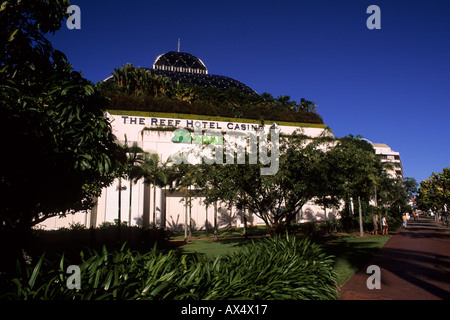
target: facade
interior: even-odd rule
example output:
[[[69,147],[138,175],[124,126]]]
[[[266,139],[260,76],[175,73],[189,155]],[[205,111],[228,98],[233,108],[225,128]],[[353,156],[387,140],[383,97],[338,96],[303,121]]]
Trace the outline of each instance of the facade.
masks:
[[[238,227],[244,225],[240,210],[234,207],[230,208],[221,202],[207,208],[203,202],[204,198],[198,196],[194,190],[189,190],[191,206],[186,206],[186,194],[148,185],[142,179],[134,184],[124,180],[115,182],[103,190],[95,207],[87,212],[81,212],[62,218],[52,217],[37,226],[43,229],[56,229],[74,224],[81,224],[88,228],[100,226],[104,223],[114,223],[120,210],[121,220],[131,226],[149,227],[154,225],[176,231],[184,230],[186,216],[190,216],[190,225],[192,229],[199,230],[207,228],[212,230],[214,211],[217,210],[219,228],[229,226]],[[181,155],[182,151],[196,143],[201,145],[205,141],[213,145],[226,143],[240,136],[249,139],[258,132],[268,132],[274,127],[279,133],[288,135],[297,130],[312,138],[324,135],[332,135],[325,125],[316,125],[299,127],[299,124],[287,123],[261,125],[256,121],[240,119],[231,119],[205,120],[203,116],[179,115],[175,118],[167,118],[160,116],[139,116],[134,112],[111,111],[104,114],[111,123],[114,134],[121,143],[127,142],[130,146],[134,141],[146,152],[157,154],[162,162],[173,159],[175,155]],[[193,85],[223,89],[233,88],[249,94],[257,94],[251,88],[236,80],[223,76],[209,74],[205,64],[199,59],[187,53],[177,52],[168,52],[157,57],[150,71],[154,74],[167,76],[173,81]],[[297,222],[318,221],[336,218],[336,209],[325,211],[311,202],[304,205],[297,218]],[[399,154],[391,150],[387,145],[373,144],[377,154],[385,161],[390,161],[396,166],[393,174],[403,175]],[[247,223],[252,225],[265,223],[254,214],[247,213]],[[268,167],[274,164],[269,162]]]
[[[390,163],[393,167],[386,170],[391,176],[395,178],[397,177],[403,179],[404,176],[403,171],[403,167],[400,156],[399,152],[393,151],[388,145],[379,143],[372,143],[373,148],[374,147],[376,155],[378,155],[383,163]]]
[[[222,136],[225,144],[235,134],[243,135],[260,130],[269,131],[273,124],[263,126],[248,122],[211,121],[177,118],[145,117],[133,116],[133,112],[126,114],[107,114],[115,135],[122,144],[126,141],[130,144],[136,142],[145,151],[158,154],[160,159],[164,162],[191,144],[178,143],[175,131],[185,129],[191,137],[191,143],[195,140],[205,139],[212,139],[210,133],[219,132]],[[145,184],[142,179],[130,187],[130,181],[121,180],[121,220],[132,226],[148,227],[154,224],[168,229],[181,231],[184,227],[186,210],[185,203],[185,194],[178,192],[172,193],[165,189],[157,188]],[[81,212],[62,218],[53,217],[48,219],[38,226],[44,229],[56,229],[69,226],[74,223],[84,224],[87,228],[98,227],[105,222],[113,223],[118,218],[119,198],[119,183],[117,179],[112,185],[104,189],[94,208],[87,212]],[[197,230],[212,229],[213,224],[214,206],[206,207],[203,203],[204,198],[195,195],[195,190],[189,190],[192,195],[190,212],[192,229]],[[240,211],[234,207],[230,208],[222,203],[217,203],[218,228],[230,226],[236,227],[243,226],[243,221]],[[304,206],[298,218],[299,222],[324,220],[332,217],[335,212],[331,210],[327,211],[328,218],[324,216],[323,209],[311,203]],[[324,126],[304,127],[281,125],[276,125],[277,129],[284,134],[291,134],[296,130],[301,130],[304,135],[315,137],[325,134],[331,134]],[[250,225],[265,224],[256,215],[249,214],[246,221]],[[153,220],[153,207],[156,203],[155,220]]]
[[[104,189],[94,208],[87,212],[81,212],[62,218],[54,217],[43,222],[37,227],[45,229],[56,229],[74,224],[81,224],[87,227],[98,227],[105,223],[114,223],[118,216],[120,202],[121,220],[132,226],[150,227],[154,225],[172,230],[183,230],[187,209],[189,212],[191,229],[212,228],[214,210],[217,210],[218,227],[235,226],[242,226],[241,212],[234,207],[230,208],[221,202],[212,207],[206,207],[203,203],[203,198],[196,195],[195,190],[190,190],[191,207],[185,205],[186,195],[178,192],[171,193],[166,189],[150,186],[141,181],[131,185],[129,181],[115,181],[112,185]],[[282,134],[291,134],[296,130],[301,130],[303,134],[313,138],[325,134],[331,134],[324,125],[299,128],[296,124],[282,125],[272,124],[263,126],[252,120],[220,121],[206,121],[194,116],[180,115],[176,118],[152,117],[137,116],[131,111],[125,114],[118,114],[116,110],[106,114],[112,126],[114,134],[121,143],[137,143],[144,151],[157,154],[162,162],[167,161],[190,144],[180,143],[184,136],[188,142],[193,143],[204,140],[224,143],[240,135],[244,136],[261,131],[267,132],[274,127]],[[257,94],[251,88],[236,80],[225,76],[209,74],[205,64],[199,59],[188,53],[170,51],[156,58],[150,70],[153,74],[168,77],[171,81],[208,88],[228,89],[232,88],[248,94]],[[298,217],[298,222],[321,220],[326,219],[323,209],[311,203],[305,205]],[[246,217],[249,225],[264,224],[257,216],[250,213]],[[326,213],[331,217],[335,212],[330,210]],[[222,137],[220,141],[215,133]]]

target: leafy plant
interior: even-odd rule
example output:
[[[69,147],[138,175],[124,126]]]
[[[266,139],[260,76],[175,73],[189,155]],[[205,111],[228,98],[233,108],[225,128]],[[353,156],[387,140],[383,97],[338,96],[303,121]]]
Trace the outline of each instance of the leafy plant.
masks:
[[[105,247],[100,251],[89,250],[81,252],[80,275],[81,289],[69,289],[66,284],[67,278],[66,269],[71,263],[62,255],[58,264],[52,263],[42,256],[34,267],[17,264],[16,276],[0,274],[3,292],[0,297],[4,299],[131,299],[255,299],[336,299],[336,277],[332,269],[332,258],[326,255],[319,246],[306,238],[300,239],[290,236],[284,237],[278,236],[253,243],[237,253],[212,259],[202,255],[179,255],[176,251],[162,252],[154,249],[143,254],[131,251],[124,246],[118,251],[108,252]]]
[[[0,8],[0,37],[2,45],[0,52],[0,116],[7,125],[0,127],[0,133],[14,139],[6,139],[4,146],[11,156],[5,157],[0,176],[0,191],[2,195],[2,213],[0,217],[0,232],[8,232],[12,244],[5,254],[11,255],[16,254],[31,227],[50,217],[59,216],[91,208],[102,189],[113,181],[119,165],[125,156],[117,146],[110,124],[103,116],[101,107],[107,102],[94,85],[73,69],[63,53],[53,48],[45,36],[49,32],[53,33],[60,28],[69,5],[68,0],[40,1],[2,1]],[[24,186],[34,191],[28,193],[25,201],[20,196]],[[30,162],[30,154],[36,155]],[[9,259],[2,259],[1,264]]]

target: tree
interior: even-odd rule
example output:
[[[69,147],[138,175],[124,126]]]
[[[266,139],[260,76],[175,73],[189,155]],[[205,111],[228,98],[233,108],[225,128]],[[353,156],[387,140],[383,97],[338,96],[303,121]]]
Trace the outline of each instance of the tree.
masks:
[[[403,184],[405,187],[407,192],[410,197],[414,197],[417,194],[418,190],[418,184],[415,178],[409,177],[405,177],[403,180]]]
[[[64,54],[54,49],[44,35],[49,32],[53,33],[60,28],[69,2],[64,0],[57,0],[49,2],[25,0],[19,1],[3,2],[0,9],[0,37],[2,45],[0,52],[0,115],[5,125],[1,125],[0,132],[6,138],[3,146],[9,156],[5,157],[0,175],[0,191],[2,195],[2,208],[0,218],[0,229],[20,231],[28,230],[34,225],[48,218],[90,208],[102,189],[110,184],[116,176],[120,164],[124,159],[124,155],[119,145],[115,141],[111,128],[101,109],[107,102],[88,80],[84,79],[79,72],[73,71]]]
[[[150,156],[146,157],[142,165],[143,172],[144,182],[153,186],[153,214],[152,225],[154,229],[156,226],[156,186],[163,187],[168,184],[168,176],[166,172],[166,167],[167,163],[161,163],[158,154],[150,154]]]
[[[345,188],[344,190],[345,183],[344,176],[337,169],[341,163],[342,159],[340,157],[338,152],[333,152],[329,150],[318,150],[317,155],[317,160],[312,162],[313,168],[312,170],[314,178],[311,182],[314,190],[313,192],[315,196],[314,203],[321,206],[324,208],[325,218],[327,220],[327,208],[339,208],[341,201],[345,194]],[[332,151],[334,146],[329,146]]]
[[[384,173],[381,178],[379,185],[378,202],[381,206],[385,208],[387,214],[390,210],[393,214],[397,213],[399,217],[405,210],[408,210],[409,194],[408,196],[407,188],[402,180],[402,179],[393,177],[388,174]]]
[[[298,110],[301,111],[312,112],[316,113],[316,111],[317,105],[313,102],[302,98],[300,99],[300,103],[297,107]]]
[[[420,184],[419,190],[417,198],[418,208],[425,211],[431,210],[436,211],[440,206],[440,202],[437,195],[435,183],[433,183],[432,175],[430,178],[422,181]]]
[[[135,142],[130,146],[126,140],[124,146],[123,144],[124,151],[127,155],[127,158],[124,171],[125,176],[129,181],[129,204],[128,225],[131,226],[132,206],[132,196],[133,184],[134,184],[145,175],[144,164],[149,155],[149,154],[139,147],[137,142]],[[119,223],[121,218],[119,212]],[[120,192],[119,194],[119,200],[120,198]],[[119,208],[120,211],[120,205]]]
[[[363,229],[363,217],[361,200],[368,203],[373,196],[378,177],[381,175],[382,169],[381,161],[376,156],[373,147],[368,143],[360,138],[350,135],[346,137],[340,138],[337,144],[331,150],[327,152],[327,156],[333,156],[335,159],[334,163],[336,164],[334,173],[341,178],[334,178],[338,181],[341,180],[342,182],[340,191],[343,198],[352,205],[354,199],[358,200],[358,207],[360,231],[361,236],[364,234]]]
[[[156,96],[165,95],[167,90],[171,88],[172,84],[169,78],[159,75],[152,74],[150,70],[139,67],[135,67],[132,63],[128,63],[119,68],[115,68],[112,74],[113,78],[109,81],[114,84],[112,88],[116,91],[122,91],[129,95],[133,95],[137,97],[144,95]],[[101,82],[99,86],[104,89],[109,85]]]
[[[267,226],[270,233],[274,234],[284,232],[306,202],[314,197],[311,181],[313,179],[311,162],[317,157],[318,148],[324,141],[317,139],[313,141],[301,134],[295,134],[289,137],[280,137],[279,171],[274,175],[261,175],[262,163],[250,164],[248,153],[244,164],[220,164],[178,165],[174,167],[185,167],[185,176],[189,171],[190,184],[194,184],[206,198],[205,202],[208,204],[220,201],[233,204],[240,208],[246,208],[261,218]]]
[[[435,211],[448,209],[448,206],[450,202],[450,168],[444,168],[442,172],[437,173],[433,173],[428,179],[421,181],[419,189],[417,199],[418,207],[423,210],[431,210]]]

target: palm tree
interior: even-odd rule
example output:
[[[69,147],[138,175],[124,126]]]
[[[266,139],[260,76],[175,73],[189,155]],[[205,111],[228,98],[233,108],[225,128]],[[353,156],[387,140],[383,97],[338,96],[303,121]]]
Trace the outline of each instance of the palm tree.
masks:
[[[148,153],[138,146],[137,142],[133,142],[131,146],[128,143],[126,135],[125,137],[125,143],[121,146],[123,151],[127,158],[126,158],[121,176],[119,176],[119,180],[117,189],[119,194],[118,195],[118,221],[119,227],[121,224],[121,191],[127,189],[122,184],[122,178],[126,178],[130,181],[129,193],[130,191],[129,200],[129,214],[128,225],[131,225],[132,199],[132,190],[133,184],[137,182],[144,175],[143,166],[145,159],[148,155]]]
[[[166,168],[167,162],[161,164],[158,154],[150,154],[145,160],[142,166],[144,171],[143,177],[145,178],[144,182],[153,186],[153,227],[157,226],[156,225],[156,186],[162,187],[166,186],[168,182],[168,176],[166,172]]]
[[[185,213],[185,241],[187,241],[188,235],[191,236],[191,230],[190,226],[191,216],[190,217],[191,209],[191,186],[198,187],[197,175],[192,174],[191,170],[197,170],[197,168],[194,169],[193,167],[187,164],[182,164],[174,166],[176,167],[172,171],[172,179],[174,183],[174,186],[172,186],[172,190],[175,190],[184,193]]]
[[[138,146],[137,142],[132,142],[134,143],[130,146],[127,145],[127,162],[126,175],[128,179],[130,184],[129,189],[129,216],[128,225],[131,226],[132,204],[132,191],[133,185],[140,179],[144,176],[145,172],[143,166],[145,160],[148,156],[148,152],[146,152]]]
[[[307,100],[303,98],[300,99],[300,105],[299,103],[298,108],[300,111],[313,112],[315,113],[316,112],[316,108],[317,106],[314,102]]]

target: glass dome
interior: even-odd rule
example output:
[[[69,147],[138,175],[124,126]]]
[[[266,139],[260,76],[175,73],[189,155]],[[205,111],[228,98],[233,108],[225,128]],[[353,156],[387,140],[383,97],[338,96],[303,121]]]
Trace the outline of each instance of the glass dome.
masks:
[[[256,92],[242,83],[234,79],[225,76],[208,74],[208,70],[202,60],[188,53],[171,51],[164,54],[159,55],[155,60],[153,64],[153,69],[149,69],[153,74],[166,76],[167,77],[174,82],[186,83],[184,84],[206,87],[215,87],[226,90],[226,89],[235,88],[245,93],[252,94],[256,94]]]

